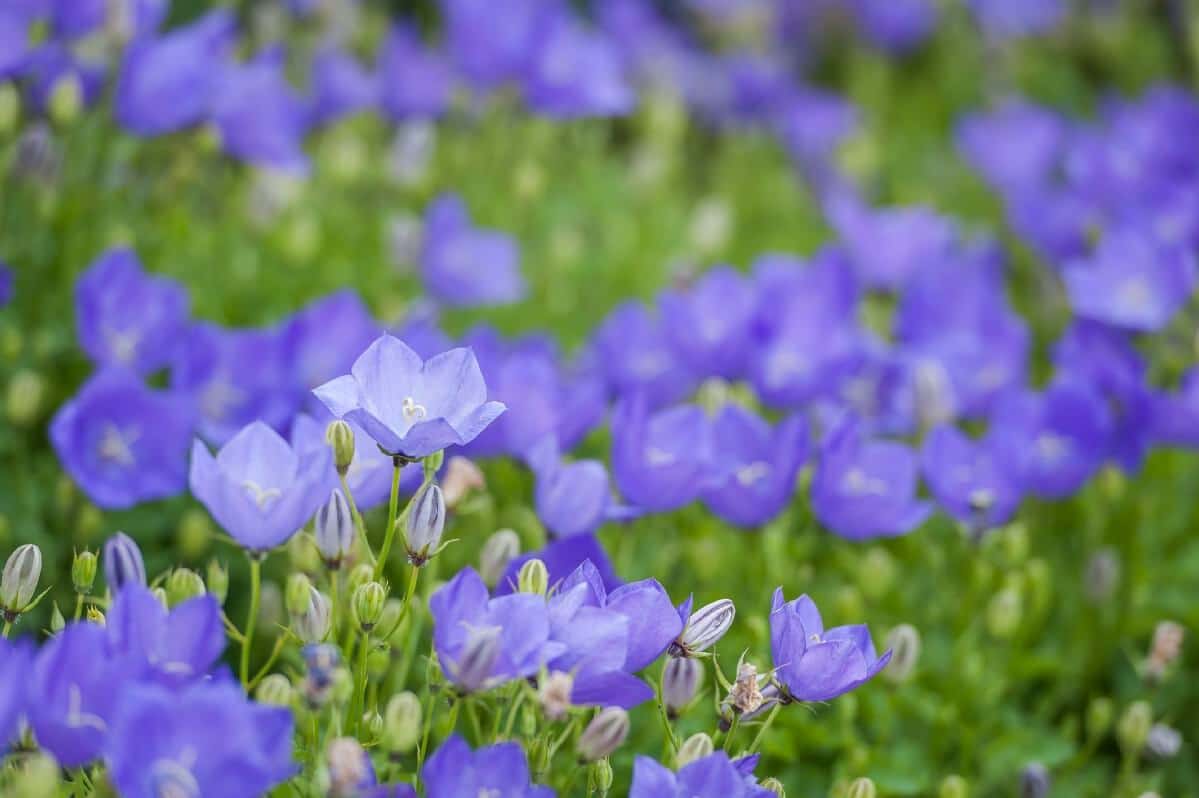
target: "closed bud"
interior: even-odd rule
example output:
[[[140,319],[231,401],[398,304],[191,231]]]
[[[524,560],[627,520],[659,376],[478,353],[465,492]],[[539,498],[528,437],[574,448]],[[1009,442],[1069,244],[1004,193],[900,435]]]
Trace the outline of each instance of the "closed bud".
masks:
[[[546,564],[540,559],[534,558],[525,562],[521,567],[518,573],[518,592],[544,596],[548,591],[549,574]]]
[[[34,544],[24,544],[16,549],[8,558],[0,578],[0,606],[6,617],[12,618],[26,610],[36,594],[42,568],[42,554],[39,547]]]
[[[1125,711],[1118,722],[1116,732],[1117,740],[1121,748],[1127,755],[1132,756],[1138,755],[1143,749],[1153,722],[1151,706],[1145,701],[1137,701],[1130,705]]]
[[[95,553],[85,550],[75,554],[72,563],[71,573],[73,586],[76,592],[83,595],[89,594],[93,586],[98,566],[98,559]]]
[[[37,421],[43,409],[43,402],[47,388],[45,379],[39,373],[26,369],[20,369],[9,379],[6,406],[8,418],[15,426],[28,426]]]
[[[16,130],[20,118],[21,110],[20,94],[12,82],[7,81],[0,86],[0,136],[6,136]]]
[[[1051,782],[1049,771],[1044,765],[1038,762],[1032,762],[1025,766],[1021,774],[1020,794],[1021,798],[1046,798],[1050,792]]]
[[[177,548],[183,557],[189,559],[198,559],[207,551],[214,534],[212,523],[207,513],[197,508],[191,508],[184,512],[179,522],[177,533]]]
[[[877,789],[873,781],[867,777],[860,777],[851,782],[846,792],[846,798],[877,798]]]
[[[867,598],[877,599],[888,594],[894,584],[898,569],[894,557],[884,548],[874,546],[867,550],[863,558],[862,567],[859,571],[858,587]]]
[[[290,615],[295,616],[303,614],[309,606],[312,587],[311,583],[307,576],[301,573],[292,573],[287,579],[285,594],[285,607]]]
[[[591,765],[591,774],[590,778],[592,783],[601,796],[606,795],[613,785],[614,779],[614,774],[610,762],[606,757],[597,761]]]
[[[454,456],[449,459],[444,476],[441,481],[446,506],[452,509],[456,507],[474,491],[485,489],[486,483],[482,471],[470,459],[460,456]]]
[[[1171,759],[1178,754],[1182,744],[1182,736],[1179,731],[1165,724],[1158,723],[1153,725],[1150,729],[1146,739],[1145,750],[1147,754],[1156,759],[1161,760]]]
[[[267,675],[259,684],[255,692],[255,699],[262,704],[274,706],[287,707],[291,705],[295,694],[294,688],[286,676],[277,673]]]
[[[1105,547],[1092,554],[1087,563],[1084,580],[1087,597],[1093,603],[1100,604],[1111,598],[1119,584],[1121,571],[1121,561],[1118,554],[1113,548]]]
[[[56,634],[65,628],[66,622],[64,616],[55,601],[52,605],[51,618],[49,628],[52,634]]]
[[[1111,699],[1104,697],[1096,697],[1088,704],[1086,719],[1086,733],[1090,739],[1097,740],[1103,737],[1110,729],[1114,715],[1114,707]]]
[[[623,709],[616,707],[609,707],[600,711],[588,725],[578,739],[577,750],[581,759],[587,762],[593,762],[612,754],[623,744],[628,735],[630,723],[628,713]]]
[[[203,579],[193,570],[186,568],[177,568],[171,572],[167,580],[165,588],[169,605],[174,606],[190,599],[204,595],[206,591]]]
[[[115,595],[125,584],[136,584],[142,586],[147,584],[145,565],[140,549],[130,537],[121,531],[106,540],[102,557],[106,580],[110,591]]]
[[[388,597],[386,588],[378,582],[372,581],[357,588],[352,597],[352,607],[356,621],[363,632],[368,632],[376,626],[381,616]]]
[[[678,639],[671,648],[671,652],[677,656],[689,656],[707,650],[722,638],[731,626],[735,617],[735,607],[731,599],[721,599],[704,606],[692,613]]]
[[[72,73],[65,73],[62,77],[55,81],[51,89],[47,103],[47,108],[50,118],[58,124],[69,124],[77,118],[83,105],[83,88],[80,78]]]
[[[362,721],[362,728],[365,732],[368,740],[378,740],[382,734],[384,722],[382,715],[375,710],[369,710],[363,714]]]
[[[786,798],[785,788],[781,781],[773,777],[769,777],[760,782],[760,787],[772,793],[779,798]]]
[[[309,596],[307,606],[303,612],[291,615],[292,621],[292,629],[301,640],[309,644],[322,642],[327,638],[331,630],[332,618],[332,608],[330,600],[320,591],[310,585],[308,589]]]
[[[662,681],[662,700],[669,717],[677,717],[694,699],[702,682],[703,668],[700,661],[692,658],[677,657],[668,659],[663,672]]]
[[[1012,587],[1005,587],[994,595],[988,605],[986,614],[987,628],[994,637],[1003,639],[1011,637],[1019,627],[1023,614],[1023,604],[1020,592]]]
[[[333,740],[329,743],[326,754],[326,764],[328,775],[328,785],[326,793],[330,798],[352,798],[376,783],[375,773],[369,756],[361,744],[355,738],[341,737]]]
[[[350,571],[347,581],[347,592],[351,594],[364,584],[373,580],[374,576],[373,567],[365,563],[360,563]]]
[[[335,467],[340,474],[346,474],[353,460],[355,452],[355,439],[353,431],[347,422],[339,419],[330,423],[326,429],[326,441],[332,450]]]
[[[494,588],[503,576],[512,560],[520,554],[520,539],[516,532],[510,529],[501,529],[492,534],[485,542],[480,555],[480,564],[479,573],[484,582],[490,587]]]
[[[541,680],[538,691],[540,703],[547,718],[552,721],[558,721],[565,717],[571,706],[571,701],[574,679],[571,674],[563,671],[553,671],[546,675]]]
[[[228,571],[222,563],[213,558],[208,564],[206,572],[206,583],[208,592],[217,600],[218,604],[223,605],[227,596],[229,581]]]
[[[351,553],[355,539],[355,525],[348,502],[340,490],[334,490],[328,502],[318,509],[314,518],[314,534],[317,547],[326,566],[331,569],[339,568],[343,560]]]
[[[39,752],[13,760],[15,766],[12,773],[11,798],[49,798],[60,794],[61,774],[59,764],[50,756]]]
[[[436,553],[444,532],[446,508],[443,492],[440,486],[434,483],[429,485],[416,496],[407,518],[405,533],[409,561],[414,565],[422,565]]]
[[[405,691],[393,695],[386,705],[383,720],[382,745],[390,753],[405,754],[415,749],[422,732],[422,710],[419,698],[413,692]]]
[[[353,693],[354,687],[354,679],[349,669],[345,667],[338,667],[333,673],[330,692],[329,694],[332,701],[338,705],[344,705],[348,703]]]
[[[892,657],[889,663],[883,671],[883,677],[896,684],[908,681],[914,673],[919,658],[921,647],[921,640],[918,630],[909,624],[900,624],[891,630],[887,637],[886,647],[892,651]]]
[[[686,739],[679,749],[676,755],[676,768],[680,769],[691,763],[704,758],[713,753],[714,749],[714,743],[708,734],[701,732],[693,735]]]
[[[500,629],[496,627],[476,627],[468,630],[468,637],[464,652],[457,663],[450,663],[450,674],[457,685],[466,693],[475,692],[489,685],[493,668],[500,654]]]
[[[938,789],[937,798],[968,798],[968,786],[965,780],[959,775],[953,774],[943,779]]]

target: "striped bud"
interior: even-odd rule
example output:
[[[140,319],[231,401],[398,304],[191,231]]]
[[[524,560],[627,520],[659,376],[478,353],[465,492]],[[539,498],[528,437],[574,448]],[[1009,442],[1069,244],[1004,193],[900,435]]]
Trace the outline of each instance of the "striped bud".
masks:
[[[34,544],[26,544],[19,547],[9,556],[0,579],[0,607],[4,610],[6,615],[14,616],[26,610],[36,593],[42,569],[42,554],[39,547]]]
[[[429,485],[415,497],[407,518],[405,533],[409,561],[414,565],[422,565],[436,553],[444,532],[446,509],[444,497],[441,487],[435,483]]]
[[[351,553],[355,538],[355,526],[348,502],[341,491],[335,489],[327,502],[318,509],[314,518],[314,534],[317,547],[327,567],[332,570],[338,569],[345,558]]]
[[[679,657],[668,659],[663,672],[662,681],[662,700],[669,716],[677,717],[694,699],[702,682],[703,668],[700,660]]]
[[[134,584],[145,586],[147,582],[145,566],[141,551],[135,542],[123,532],[119,532],[108,539],[103,548],[103,562],[105,575],[110,591],[115,594],[126,584]]]
[[[690,656],[708,649],[721,639],[727,633],[735,617],[735,607],[731,599],[720,599],[704,606],[692,613],[685,627],[670,650],[677,656]]]
[[[608,756],[615,752],[624,742],[628,735],[630,724],[628,713],[619,707],[607,707],[595,716],[580,736],[577,745],[577,750],[581,759],[587,762],[593,762]]]

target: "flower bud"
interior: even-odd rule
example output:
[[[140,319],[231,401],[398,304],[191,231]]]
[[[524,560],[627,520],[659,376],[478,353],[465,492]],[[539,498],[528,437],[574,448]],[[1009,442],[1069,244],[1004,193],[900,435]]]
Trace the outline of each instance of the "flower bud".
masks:
[[[384,749],[392,753],[405,754],[413,750],[419,741],[422,729],[422,709],[419,698],[413,692],[405,691],[392,696],[384,711],[382,741]]]
[[[1111,598],[1119,584],[1121,572],[1121,563],[1118,553],[1112,547],[1104,547],[1093,553],[1087,563],[1084,580],[1087,597],[1092,603],[1099,604],[1104,602]]]
[[[943,779],[938,789],[937,798],[968,798],[968,787],[966,782],[960,775],[952,774]]]
[[[224,565],[214,558],[208,564],[206,574],[206,583],[208,592],[217,600],[218,604],[223,605],[227,596],[229,581],[228,572]]]
[[[485,478],[481,470],[470,459],[460,456],[453,456],[448,461],[444,476],[441,481],[446,506],[452,509],[458,506],[472,491],[485,489],[486,485]]]
[[[892,682],[898,684],[908,681],[914,673],[919,657],[921,646],[921,640],[918,630],[909,624],[900,624],[891,630],[887,637],[886,647],[892,650],[892,657],[889,663],[883,671],[883,676]]]
[[[45,379],[38,373],[28,369],[20,369],[9,380],[6,401],[6,410],[8,418],[15,426],[27,426],[33,424],[40,417],[47,388]]]
[[[207,513],[197,508],[189,508],[180,519],[176,535],[177,549],[183,558],[190,559],[198,559],[206,552],[214,535],[213,525]]]
[[[14,758],[13,780],[10,785],[12,798],[44,798],[60,795],[61,775],[59,764],[51,756],[38,752],[18,759]]]
[[[714,743],[708,734],[701,732],[688,737],[680,747],[676,755],[676,768],[680,769],[689,764],[712,754],[714,750]]]
[[[328,784],[327,795],[331,798],[352,798],[368,787],[374,786],[376,779],[372,764],[366,751],[356,739],[347,737],[333,739],[329,744],[326,753],[326,763],[328,770]]]
[[[868,599],[879,599],[889,593],[894,584],[898,570],[894,557],[885,549],[875,545],[865,552],[857,583],[859,588]]]
[[[336,646],[328,644],[306,645],[301,651],[306,667],[302,688],[302,692],[307,703],[312,707],[324,706],[332,696],[336,673],[340,664],[340,655]]]
[[[703,668],[700,661],[692,658],[676,657],[668,659],[663,672],[662,681],[662,701],[669,717],[677,717],[694,699],[702,682]]]
[[[846,798],[877,798],[877,789],[873,781],[867,777],[862,777],[854,780],[849,786],[846,793]]]
[[[115,595],[125,584],[135,584],[143,586],[147,585],[146,572],[141,551],[135,542],[123,532],[118,532],[105,542],[102,557],[106,580],[110,591]]]
[[[1050,792],[1051,782],[1049,771],[1044,765],[1038,762],[1032,762],[1025,766],[1021,774],[1021,781],[1020,794],[1021,798],[1046,798]]]
[[[994,637],[1003,639],[1011,637],[1018,628],[1023,616],[1023,604],[1020,592],[1012,587],[1005,587],[994,595],[988,605],[986,615],[988,629]]]
[[[388,596],[386,588],[378,582],[372,581],[359,587],[352,596],[352,607],[356,621],[363,632],[368,632],[376,626],[380,618]]]
[[[1176,622],[1170,621],[1161,621],[1155,628],[1149,655],[1146,662],[1146,675],[1152,679],[1160,679],[1171,664],[1177,660],[1180,655],[1185,633],[1184,628]]]
[[[470,629],[464,652],[457,663],[450,663],[450,674],[457,685],[467,693],[475,692],[487,686],[500,652],[500,629],[496,627],[480,627]]]
[[[285,598],[285,606],[289,614],[293,616],[301,615],[308,609],[312,587],[311,583],[307,576],[301,573],[292,573],[288,578],[286,585]]]
[[[328,502],[318,509],[314,518],[314,534],[317,547],[326,566],[333,571],[339,568],[342,562],[352,551],[355,539],[355,524],[348,502],[340,490],[334,490]]]
[[[414,503],[408,514],[405,533],[409,561],[414,565],[422,565],[436,553],[444,532],[446,509],[443,492],[439,485],[434,483],[429,485],[414,498]]]
[[[365,733],[368,740],[378,740],[382,734],[384,721],[380,713],[373,710],[369,710],[362,715],[362,728]]]
[[[274,673],[266,676],[260,683],[255,692],[255,699],[262,704],[274,706],[289,707],[292,703],[295,692],[288,678],[282,674]]]
[[[500,529],[491,535],[485,542],[480,555],[480,564],[479,573],[484,582],[493,589],[503,576],[512,560],[519,555],[521,546],[519,537],[516,532],[510,529]]]
[[[380,630],[384,633],[391,633],[392,638],[397,636],[402,631],[398,627],[403,611],[403,602],[397,598],[389,598],[385,603],[377,625]],[[403,625],[407,626],[407,622]]]
[[[623,744],[628,735],[630,723],[628,713],[623,709],[616,707],[607,707],[593,718],[578,739],[577,750],[581,759],[587,762],[593,762],[612,754]]]
[[[1089,739],[1097,740],[1104,736],[1110,728],[1114,715],[1114,708],[1111,699],[1104,697],[1096,697],[1088,704],[1086,719],[1086,732]]]
[[[16,549],[8,558],[0,578],[0,609],[4,610],[5,616],[11,618],[25,611],[36,594],[42,568],[42,554],[39,547],[34,544],[24,544]]]
[[[1137,701],[1130,705],[1125,711],[1118,722],[1116,732],[1117,740],[1122,750],[1129,756],[1136,756],[1144,749],[1152,723],[1152,709],[1147,701]]]
[[[769,777],[760,782],[760,787],[772,793],[779,798],[786,798],[785,788],[781,781],[773,777]]]
[[[338,667],[333,673],[329,696],[333,703],[340,705],[344,705],[348,703],[354,691],[354,677],[347,667]]]
[[[679,637],[671,649],[673,653],[677,652],[676,656],[688,656],[707,650],[722,638],[731,626],[735,616],[735,607],[731,599],[720,599],[704,606],[692,613]]]
[[[364,584],[373,580],[374,576],[373,567],[365,563],[360,563],[351,570],[347,579],[347,592],[352,595],[357,588]]]
[[[206,591],[202,578],[193,570],[186,568],[177,568],[171,572],[167,580],[165,588],[169,605],[174,606],[190,599],[204,595]]]
[[[65,73],[54,82],[50,91],[46,106],[50,119],[59,124],[69,124],[77,118],[83,105],[83,87],[79,76],[72,73]]]
[[[98,559],[95,553],[85,550],[75,554],[72,564],[71,573],[73,586],[76,592],[83,595],[90,594],[95,579],[98,563]]]
[[[56,634],[62,631],[65,627],[66,623],[65,619],[56,601],[52,605],[51,617],[49,627],[51,633]]]
[[[574,681],[573,676],[569,673],[561,671],[553,671],[545,676],[541,681],[538,692],[541,705],[546,717],[553,722],[564,718],[571,706],[571,698]]]
[[[301,640],[309,644],[322,642],[327,638],[330,632],[332,623],[332,608],[330,600],[321,591],[309,585],[309,600],[304,612],[297,614],[292,614],[292,629]]]
[[[525,562],[521,567],[518,573],[518,592],[544,596],[548,591],[549,574],[546,564],[540,559],[534,558]]]
[[[1148,755],[1159,760],[1171,759],[1178,754],[1182,744],[1182,736],[1179,731],[1165,724],[1158,723],[1153,725],[1150,729],[1146,739],[1145,749]]]
[[[338,419],[331,422],[326,429],[326,441],[333,451],[334,464],[339,474],[345,475],[352,463],[355,452],[355,439],[353,431],[349,424],[343,420]]]

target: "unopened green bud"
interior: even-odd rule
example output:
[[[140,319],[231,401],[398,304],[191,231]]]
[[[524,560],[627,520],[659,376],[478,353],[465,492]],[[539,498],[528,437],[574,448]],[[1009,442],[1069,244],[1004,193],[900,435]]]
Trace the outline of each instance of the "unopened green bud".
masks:
[[[275,673],[267,676],[261,681],[255,692],[255,698],[260,703],[268,705],[286,707],[291,705],[295,694],[294,688],[286,676]]]
[[[193,560],[199,558],[206,552],[214,534],[212,524],[207,513],[195,508],[189,508],[183,515],[180,520],[177,532],[178,547],[184,558]]]
[[[609,761],[606,757],[597,761],[591,765],[591,782],[601,795],[606,795],[611,788],[614,780],[613,770]]]
[[[1153,723],[1152,709],[1149,703],[1145,701],[1138,701],[1128,706],[1118,722],[1116,732],[1117,740],[1122,750],[1129,756],[1136,756],[1143,750]]]
[[[520,539],[516,532],[511,529],[500,529],[491,535],[484,544],[480,556],[480,564],[479,573],[485,583],[490,587],[495,587],[503,576],[512,560],[520,554]]]
[[[545,596],[548,590],[549,575],[546,564],[540,559],[534,558],[525,562],[521,567],[518,573],[518,592]]]
[[[367,673],[372,680],[381,681],[389,672],[392,664],[390,648],[386,646],[372,648],[367,657]]]
[[[874,546],[866,551],[859,573],[858,585],[864,595],[870,599],[877,599],[887,595],[894,583],[897,570],[894,559],[883,547]]]
[[[769,777],[760,782],[760,787],[769,791],[779,798],[786,798],[785,788],[781,781],[773,777]]]
[[[333,673],[330,695],[332,700],[335,704],[343,705],[347,703],[353,694],[354,686],[354,681],[351,673],[347,667],[338,667]]]
[[[351,595],[361,586],[373,580],[374,578],[374,571],[373,567],[365,563],[360,563],[351,570],[347,578],[347,592]]]
[[[959,775],[954,774],[948,776],[942,780],[937,793],[938,798],[968,798],[969,792],[967,782]]]
[[[86,595],[91,592],[97,571],[98,561],[96,554],[90,551],[85,550],[74,554],[71,571],[72,581],[75,591],[80,594]]]
[[[20,119],[21,109],[20,95],[12,81],[7,81],[0,85],[0,136],[11,134],[16,129]]]
[[[714,750],[714,743],[708,734],[700,732],[688,737],[680,747],[676,755],[676,767],[680,769],[686,765],[709,756]]]
[[[382,741],[383,747],[391,753],[406,754],[415,748],[420,738],[422,729],[422,709],[419,698],[413,692],[405,691],[392,696],[385,707]]]
[[[1097,740],[1103,737],[1110,730],[1114,714],[1114,705],[1110,698],[1102,697],[1096,697],[1088,704],[1086,719],[1086,733],[1090,739]]]
[[[56,634],[65,628],[66,622],[64,617],[56,602],[52,604],[51,618],[49,627],[52,634]]]
[[[60,768],[56,761],[48,755],[39,752],[16,760],[17,764],[14,775],[11,798],[50,798],[59,794],[61,782]]]
[[[53,84],[47,105],[50,118],[57,124],[69,124],[77,118],[83,105],[83,90],[82,83],[79,77],[73,73],[66,73]]]
[[[989,602],[986,614],[987,628],[994,637],[1003,639],[1011,637],[1019,627],[1023,614],[1023,602],[1020,592],[1012,587],[1005,587],[996,593]]]
[[[310,644],[322,642],[329,636],[332,624],[332,606],[330,600],[314,586],[308,585],[308,599],[303,612],[291,614],[291,623],[293,631],[303,641]]]
[[[15,426],[27,426],[35,422],[41,413],[46,387],[45,381],[41,375],[28,369],[22,369],[15,372],[9,380],[6,401],[6,411],[9,419]]]
[[[333,451],[334,464],[339,473],[343,475],[347,472],[353,460],[355,452],[355,439],[353,431],[347,422],[339,419],[330,423],[326,429],[326,441]]]
[[[153,587],[150,592],[159,602],[164,608],[169,608],[170,606],[165,588],[161,587]]]
[[[354,592],[352,598],[352,607],[356,621],[362,631],[368,632],[377,625],[388,597],[386,588],[378,582],[372,581],[358,587]]]
[[[220,561],[213,559],[208,564],[206,573],[207,577],[206,582],[208,592],[217,600],[218,604],[223,605],[227,597],[229,582],[228,570]]]
[[[170,573],[165,586],[168,602],[172,607],[190,599],[204,595],[206,591],[202,578],[193,570],[186,568],[177,568]]]
[[[914,673],[918,662],[921,649],[921,640],[918,630],[910,624],[900,624],[892,629],[887,637],[886,647],[892,651],[892,657],[882,674],[887,680],[897,684],[908,681]]]
[[[445,454],[444,450],[439,450],[424,458],[422,464],[424,473],[428,476],[436,473],[441,469],[445,459]]]
[[[382,734],[384,723],[383,718],[378,711],[369,710],[363,714],[362,721],[362,728],[366,733],[366,740],[378,740]]]
[[[861,777],[850,783],[846,793],[846,798],[877,798],[877,789],[873,781],[867,777]]]
[[[399,631],[397,627],[403,613],[403,602],[397,598],[389,598],[385,603],[379,620],[377,626],[382,633],[390,633],[394,635]]]
[[[40,548],[34,544],[26,544],[17,548],[9,557],[0,576],[0,609],[9,620],[25,611],[36,595],[42,569],[42,554]]]

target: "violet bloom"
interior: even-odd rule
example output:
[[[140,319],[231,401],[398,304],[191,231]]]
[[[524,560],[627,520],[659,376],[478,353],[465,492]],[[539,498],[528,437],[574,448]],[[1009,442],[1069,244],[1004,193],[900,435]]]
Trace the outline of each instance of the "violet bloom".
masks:
[[[297,390],[304,393],[348,371],[358,356],[380,335],[381,328],[356,292],[346,289],[326,296],[311,303],[294,315],[286,325],[283,335],[285,351],[284,358],[289,368],[296,376]]]
[[[327,45],[318,50],[313,57],[310,73],[311,94],[309,107],[308,120],[311,125],[326,125],[348,116],[373,108],[378,102],[380,87],[376,76],[369,71],[351,54],[333,45]]]
[[[108,0],[73,0],[69,2],[56,2],[51,5],[51,22],[55,36],[64,39],[80,39],[90,34],[102,32],[111,19],[110,14],[116,14]],[[123,11],[126,16],[121,21],[127,28],[119,32],[127,37],[153,31],[162,23],[167,13],[167,0],[137,0],[137,2],[125,2]]]
[[[616,482],[622,495],[633,504],[647,510],[662,512],[682,507],[697,498],[716,454],[712,448],[710,424],[702,408],[695,405],[681,405],[650,415],[643,397],[637,396],[618,403],[612,422],[612,467]]]
[[[858,128],[860,123],[859,114],[852,102],[835,93],[807,87],[792,91],[774,114],[774,126],[780,142],[792,159],[802,167],[810,168],[824,163]]]
[[[223,679],[198,683],[178,693],[149,683],[133,686],[123,693],[104,755],[114,785],[125,798],[157,798],[164,795],[219,795],[225,798],[256,798],[292,776],[298,770],[292,760],[293,724],[290,709],[258,705],[248,700],[238,685]]]
[[[286,172],[305,174],[310,166],[303,148],[303,139],[307,125],[307,116],[303,100],[287,81],[279,53],[268,52],[245,64],[232,66],[221,71],[221,79],[212,103],[212,121],[218,132],[223,150],[234,158],[254,165]]]
[[[78,278],[75,288],[76,316],[80,345],[96,364],[122,366],[143,375],[167,364],[183,332],[188,313],[189,298],[184,287],[171,279],[146,275],[137,256],[130,248],[110,249],[94,261]]]
[[[1156,394],[1152,399],[1151,433],[1153,441],[1159,445],[1199,448],[1199,367],[1193,367],[1186,372],[1177,392]]]
[[[999,455],[992,437],[974,441],[952,425],[942,425],[931,430],[924,440],[921,451],[921,468],[931,493],[941,508],[954,518],[981,532],[1004,523],[1015,513],[1023,494],[1020,475],[1012,471]]]
[[[796,491],[796,478],[809,452],[807,420],[799,416],[789,417],[774,428],[759,416],[737,405],[725,405],[711,423],[714,456],[712,469],[702,493],[702,500],[715,515],[740,527],[757,527],[769,522],[789,504]]]
[[[989,112],[968,114],[958,121],[955,138],[958,150],[989,184],[1006,192],[1041,185],[1050,179],[1067,143],[1066,122],[1054,111],[1015,98],[1004,102]]]
[[[842,537],[857,540],[905,534],[921,524],[932,512],[929,503],[916,499],[917,465],[915,454],[906,446],[897,442],[865,439],[859,423],[852,419],[845,419],[828,433],[820,448],[819,458],[811,483],[811,500],[814,513],[821,523]]]
[[[0,7],[0,79],[6,79],[19,73],[25,68],[35,47],[30,35],[31,14],[20,8],[7,5]]]
[[[732,379],[741,376],[744,371],[751,344],[752,327],[758,307],[758,297],[754,284],[729,266],[713,268],[685,292],[665,292],[659,299],[663,323],[668,337],[680,356],[694,372],[702,376],[714,376]]]
[[[892,656],[889,650],[878,658],[868,628],[864,625],[841,626],[825,630],[817,606],[806,594],[786,603],[780,586],[774,593],[770,618],[772,652],[776,678],[787,698],[799,701],[827,701],[856,688],[872,678],[886,666]]]
[[[315,389],[314,393],[335,416],[358,424],[386,451],[412,458],[424,457],[453,445],[462,445],[472,440],[505,410],[504,404],[487,400],[487,388],[475,357],[468,348],[454,349],[424,361],[402,341],[385,334],[372,343],[354,363],[350,374],[339,377]]]
[[[1051,187],[1047,188],[1024,188],[1008,196],[1007,214],[1010,225],[1041,257],[1055,265],[1088,255],[1093,232],[1103,219],[1095,196],[1072,188]]]
[[[27,686],[29,682],[34,650],[32,645],[22,640],[11,641],[0,637],[0,753],[5,752],[9,744],[17,734],[19,721],[25,714],[27,703]]]
[[[217,9],[188,25],[175,29],[160,38],[144,38],[133,42],[125,52],[115,88],[115,112],[117,120],[124,129],[137,135],[152,136],[172,132],[201,123],[206,118],[213,98],[219,88],[225,60],[234,43],[237,21],[228,9]]]
[[[676,773],[649,757],[639,756],[635,759],[629,798],[770,798],[776,793],[758,785],[752,777],[743,773],[725,751],[716,751],[707,756],[686,764]]]
[[[595,332],[593,339],[594,354],[611,391],[619,396],[643,392],[651,408],[660,407],[685,398],[695,386],[696,379],[670,344],[663,321],[653,315],[639,302],[629,301],[616,307]]]
[[[496,15],[491,0],[443,0],[442,7],[447,49],[456,66],[473,85],[488,89],[519,78],[531,57],[540,47],[536,38],[548,13],[552,13],[555,4],[544,0],[509,0],[502,15]]]
[[[1063,277],[1075,313],[1082,317],[1135,331],[1156,331],[1162,329],[1187,302],[1196,285],[1196,268],[1193,256],[1182,249],[1160,245],[1138,232],[1117,229],[1105,235],[1092,257],[1067,264]]]
[[[416,32],[404,26],[397,26],[392,29],[379,50],[377,70],[383,111],[393,120],[437,118],[448,109],[451,100],[454,78],[452,71],[440,54],[423,46]]]
[[[563,462],[557,441],[550,436],[531,449],[528,455],[528,461],[536,477],[534,496],[538,517],[552,533],[559,537],[593,534],[605,521],[631,520],[638,514],[636,510],[618,505],[611,494],[607,470],[601,462],[594,460]]]
[[[104,508],[118,509],[175,495],[186,487],[186,450],[194,428],[194,414],[183,398],[149,389],[129,372],[110,370],[98,374],[85,383],[78,394],[60,408],[50,424],[50,439],[65,470],[94,502]]]
[[[435,299],[449,305],[464,307],[512,304],[524,298],[527,289],[520,271],[520,256],[518,244],[512,236],[501,232],[473,226],[467,207],[459,195],[443,194],[434,200],[426,210],[420,268],[425,287]]]
[[[302,527],[328,498],[336,483],[331,477],[329,448],[300,455],[276,432],[261,422],[253,422],[227,442],[214,458],[204,444],[198,440],[193,443],[190,479],[191,492],[202,502],[224,530],[240,544],[251,551],[266,551],[283,543]]]
[[[1018,38],[1046,33],[1053,29],[1065,18],[1067,9],[1062,0],[967,0],[969,5],[984,33],[991,39],[1002,40]]]
[[[81,92],[80,97],[84,107],[88,107],[98,100],[105,84],[107,73],[105,65],[81,58],[66,42],[52,41],[43,44],[32,53],[25,66],[24,76],[31,106],[40,111],[46,111],[53,93],[67,81],[75,82]]]
[[[2,261],[0,261],[0,310],[7,305],[12,299],[14,292],[13,284],[14,282],[11,267]]]
[[[153,681],[168,687],[178,687],[207,675],[219,659],[226,642],[220,607],[215,598],[207,594],[182,602],[169,611],[145,586],[129,583],[118,592],[106,617],[105,629],[110,657],[120,662],[127,676],[141,682]]]
[[[551,660],[564,652],[564,645],[549,640],[549,619],[544,597],[520,592],[491,599],[485,584],[476,572],[468,566],[432,595],[429,604],[434,620],[434,645],[444,673],[461,691],[469,693],[488,689],[512,680],[530,677]]]
[[[496,585],[497,596],[515,592],[520,568],[527,561],[534,558],[540,559],[547,567],[551,587],[565,579],[585,562],[589,562],[598,574],[601,583],[607,591],[613,591],[623,584],[619,578],[600,542],[594,535],[574,535],[548,544],[541,550],[524,554],[510,562],[503,576]]]
[[[900,55],[910,52],[928,40],[935,30],[938,19],[937,4],[932,0],[855,0],[852,5],[858,28],[866,39],[877,47],[889,53]]]
[[[381,451],[362,428],[348,421],[355,438],[354,456],[346,473],[346,479],[356,505],[363,511],[382,505],[389,500],[394,466],[392,457]],[[328,424],[305,414],[299,414],[293,422],[290,440],[292,447],[301,459],[328,450],[329,446],[325,436]],[[409,495],[415,492],[424,477],[420,463],[410,463],[401,468],[400,489],[402,494]],[[330,476],[331,481],[338,482],[335,471]]]
[[[551,788],[532,784],[525,753],[517,742],[503,742],[472,751],[467,743],[455,734],[450,736],[429,758],[421,772],[421,778],[428,798],[461,798],[465,796],[497,795],[506,798],[553,798],[554,792]]]
[[[623,115],[631,111],[636,102],[636,96],[628,82],[620,55],[613,42],[603,34],[586,29],[568,13],[564,11],[554,16],[554,21],[543,26],[543,40],[533,53],[524,81],[525,97],[530,107],[536,112],[558,119]]]

